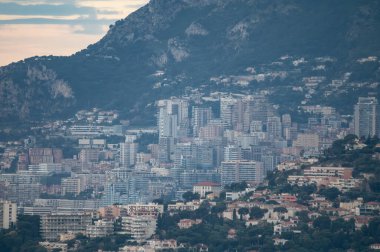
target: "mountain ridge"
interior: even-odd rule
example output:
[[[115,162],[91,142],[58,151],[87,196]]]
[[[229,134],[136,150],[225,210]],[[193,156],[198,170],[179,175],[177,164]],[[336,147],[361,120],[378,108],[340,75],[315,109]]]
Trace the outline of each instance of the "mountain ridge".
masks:
[[[153,0],[124,19],[117,21],[100,41],[68,57],[60,57],[48,56],[31,58],[0,68],[0,119],[5,120],[17,120],[22,121],[64,115],[75,109],[96,106],[122,110],[124,114],[133,117],[144,117],[146,105],[157,99],[183,93],[186,87],[197,87],[204,85],[217,88],[210,79],[216,76],[233,76],[245,74],[248,67],[259,68],[265,64],[271,64],[282,56],[311,59],[325,56],[333,58],[338,62],[329,70],[332,78],[336,78],[353,69],[359,69],[359,75],[368,72],[367,76],[362,76],[358,81],[378,82],[380,74],[377,60],[375,65],[361,70],[354,63],[357,59],[370,56],[379,57],[380,53],[380,28],[380,3],[374,0],[348,1],[336,0],[330,1],[306,2],[299,0],[274,1],[252,0],[225,1],[217,0],[200,1],[196,0]],[[294,66],[282,62],[285,67],[279,70],[287,72],[287,80],[264,81],[267,86],[281,91],[283,85],[294,85],[309,73],[300,68],[305,73],[297,75],[292,74]],[[257,81],[251,81],[245,91],[253,92],[263,84]],[[374,89],[360,89],[362,94],[370,90],[378,92]],[[351,105],[357,98],[353,96],[349,101]],[[163,72],[162,77],[157,77],[156,72]],[[234,87],[227,90],[235,91],[240,88]],[[314,104],[321,98],[309,101]]]

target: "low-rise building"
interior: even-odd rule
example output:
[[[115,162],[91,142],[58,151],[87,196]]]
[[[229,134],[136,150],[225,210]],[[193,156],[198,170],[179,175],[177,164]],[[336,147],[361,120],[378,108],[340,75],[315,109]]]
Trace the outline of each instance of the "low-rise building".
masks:
[[[134,239],[138,241],[143,241],[148,239],[155,233],[156,227],[156,219],[151,217],[145,216],[129,216],[125,217],[122,217],[122,227],[125,232],[130,235]]]
[[[208,193],[212,193],[216,195],[219,195],[221,191],[221,186],[222,185],[211,182],[201,182],[199,183],[194,185],[193,188],[193,193],[198,193],[202,199],[203,198],[206,197],[207,192]]]
[[[122,205],[121,208],[125,209],[128,215],[133,216],[149,216],[156,217],[160,214],[162,214],[164,210],[164,206],[162,205],[157,204],[153,203],[146,204],[142,204],[136,203],[138,204],[134,204]]]
[[[370,247],[370,249],[375,250],[380,250],[380,243],[374,243],[376,244],[371,244]]]
[[[89,238],[105,237],[113,234],[114,230],[113,222],[111,221],[99,220],[94,223],[95,224],[89,225],[87,226],[86,231],[86,236],[91,237]]]
[[[60,234],[71,232],[75,234],[81,233],[85,235],[86,227],[92,223],[92,216],[89,214],[49,214],[47,215],[41,216],[40,223],[40,230],[42,239],[50,241],[58,240]]]
[[[182,229],[187,229],[193,226],[194,225],[200,224],[203,221],[200,219],[193,220],[191,219],[181,219],[178,224],[179,228]]]
[[[194,211],[199,208],[200,204],[201,203],[197,201],[193,202],[195,201],[191,202],[177,202],[174,204],[169,204],[168,207],[168,211]]]

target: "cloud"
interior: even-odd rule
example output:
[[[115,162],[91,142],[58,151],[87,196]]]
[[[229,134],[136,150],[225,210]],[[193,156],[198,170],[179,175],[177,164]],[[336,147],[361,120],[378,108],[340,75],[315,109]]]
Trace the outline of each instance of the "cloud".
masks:
[[[79,7],[74,4],[31,4],[27,5],[15,3],[0,3],[0,14],[13,15],[22,15],[26,16],[31,15],[67,16],[76,14],[83,15],[93,14],[97,11],[95,8],[87,7]]]
[[[10,62],[37,55],[69,55],[97,41],[106,33],[108,26],[117,20],[124,18],[132,12],[148,2],[150,0],[0,0],[0,66],[10,63]]]
[[[58,0],[0,0],[0,25],[11,24],[45,24],[80,25],[83,27],[79,32],[94,34],[104,33],[104,26],[112,24],[115,21],[126,16],[133,11],[147,2],[147,0],[131,0],[127,1],[123,0],[64,0],[66,1]]]
[[[74,1],[64,4],[62,4],[56,1],[57,4],[32,4],[8,3],[0,3],[0,14],[3,19],[0,19],[0,24],[4,25],[7,24],[48,24],[75,25],[80,25],[84,28],[77,31],[78,33],[95,34],[100,34],[104,33],[104,26],[113,22],[115,20],[103,18],[116,13],[115,11],[107,10],[97,10],[96,8],[83,6],[77,6]],[[102,15],[102,19],[98,19],[98,13]]]

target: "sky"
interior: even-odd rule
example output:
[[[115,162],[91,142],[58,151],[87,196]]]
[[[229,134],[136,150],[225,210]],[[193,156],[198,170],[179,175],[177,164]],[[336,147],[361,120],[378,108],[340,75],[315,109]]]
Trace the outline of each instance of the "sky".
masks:
[[[70,55],[96,42],[105,35],[110,24],[113,24],[117,20],[124,18],[129,14],[148,2],[148,0],[0,0],[0,67],[25,58],[35,56],[54,55],[58,56],[65,55]]]

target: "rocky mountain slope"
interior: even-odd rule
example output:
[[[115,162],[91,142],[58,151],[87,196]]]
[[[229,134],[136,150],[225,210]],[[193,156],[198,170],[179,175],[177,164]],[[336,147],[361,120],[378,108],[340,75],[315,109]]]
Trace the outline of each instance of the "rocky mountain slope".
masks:
[[[291,109],[299,102],[310,104],[318,102],[327,103],[336,102],[333,82],[338,84],[338,91],[344,90],[343,96],[339,95],[344,104],[356,102],[358,95],[377,91],[380,77],[380,2],[376,0],[322,0],[318,1],[284,0],[152,0],[148,4],[111,26],[107,34],[100,41],[69,57],[58,57],[48,56],[32,58],[0,68],[0,120],[38,120],[42,118],[60,116],[70,113],[75,109],[95,106],[122,110],[124,114],[138,118],[148,113],[145,106],[158,98],[184,93],[187,87],[215,90],[234,91],[241,88],[245,93],[267,88],[276,102]],[[318,76],[323,77],[311,91],[307,88],[305,78]],[[293,87],[301,87],[301,93]]]

